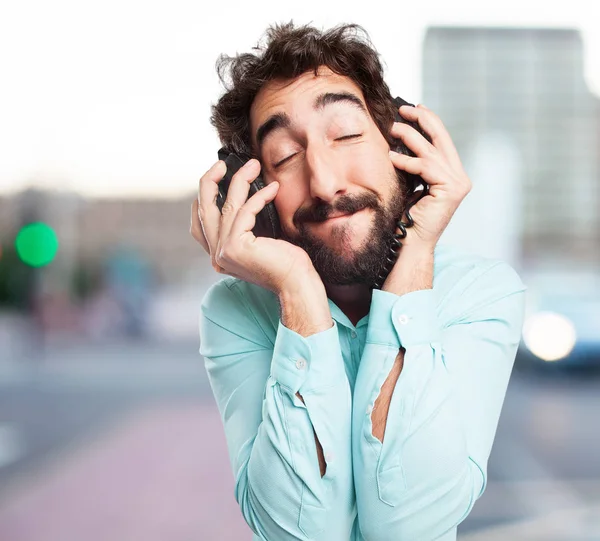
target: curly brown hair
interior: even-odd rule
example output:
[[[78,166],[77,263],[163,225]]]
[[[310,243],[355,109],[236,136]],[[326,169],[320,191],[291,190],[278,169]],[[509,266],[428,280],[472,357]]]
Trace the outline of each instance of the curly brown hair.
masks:
[[[320,66],[326,66],[336,74],[349,77],[357,84],[363,93],[368,111],[381,132],[391,145],[393,141],[389,133],[397,110],[393,103],[389,89],[383,78],[383,68],[376,51],[365,29],[357,24],[342,24],[325,31],[321,31],[309,25],[297,26],[292,21],[282,24],[276,24],[268,28],[265,34],[267,43],[261,47],[260,42],[253,48],[258,54],[245,53],[232,57],[223,54],[219,56],[216,65],[219,78],[226,91],[212,108],[211,123],[217,130],[222,145],[230,152],[241,153],[258,158],[252,152],[250,125],[250,108],[258,92],[266,83],[275,79],[290,80],[312,70],[316,76]]]

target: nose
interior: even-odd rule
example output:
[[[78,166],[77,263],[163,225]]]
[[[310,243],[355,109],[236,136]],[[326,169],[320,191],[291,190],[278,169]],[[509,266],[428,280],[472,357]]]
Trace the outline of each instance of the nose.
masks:
[[[337,159],[324,149],[307,149],[305,162],[309,179],[309,188],[310,194],[313,199],[320,199],[330,204],[338,197],[346,191],[346,184],[344,166]]]

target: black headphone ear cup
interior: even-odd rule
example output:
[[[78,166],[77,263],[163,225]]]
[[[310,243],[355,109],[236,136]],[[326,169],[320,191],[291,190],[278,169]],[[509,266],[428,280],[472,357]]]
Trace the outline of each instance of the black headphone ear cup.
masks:
[[[218,191],[216,203],[221,212],[226,199],[229,187],[234,175],[251,157],[245,154],[238,154],[228,151],[225,147],[218,150],[218,158],[226,163],[226,172],[223,178],[218,182]],[[273,201],[271,201],[257,214],[255,226],[252,230],[255,236],[259,236],[275,238],[279,238],[281,233],[280,226],[280,221]],[[264,182],[260,174],[250,185],[248,197],[250,197],[265,186]]]
[[[281,235],[280,222],[279,217],[274,202],[270,201],[258,214],[256,217],[256,223],[253,232],[257,237],[260,236],[278,239]],[[259,175],[250,185],[249,197],[266,186],[262,176]]]
[[[410,126],[420,133],[430,144],[432,141],[428,134],[425,132],[417,122],[410,121],[401,116],[398,109],[403,105],[408,105],[414,107],[414,105],[402,99],[402,98],[397,97],[393,100],[396,107],[395,114],[395,122],[401,122]],[[397,151],[414,157],[415,155],[413,151],[406,146],[402,140],[398,139],[394,139],[395,144],[396,143],[400,150]]]
[[[404,172],[407,183],[407,189],[409,200],[409,206],[411,206],[422,197],[428,193],[428,185],[419,175],[415,175]],[[399,97],[397,97],[393,100],[396,107],[395,116],[396,122],[401,122],[410,126],[420,133],[428,142],[432,142],[429,136],[420,126],[417,122],[410,121],[401,116],[398,110],[402,105],[414,106],[413,104],[406,101]],[[415,157],[415,153],[409,148],[405,144],[401,139],[394,139],[395,151],[410,156]]]

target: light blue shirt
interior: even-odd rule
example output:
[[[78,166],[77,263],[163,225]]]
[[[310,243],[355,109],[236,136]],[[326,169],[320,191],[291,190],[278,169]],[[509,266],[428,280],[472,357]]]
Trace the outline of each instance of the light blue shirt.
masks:
[[[209,289],[201,303],[200,350],[223,423],[235,482],[235,497],[256,540],[393,541],[456,540],[457,530],[485,489],[489,456],[521,334],[524,314],[525,287],[515,270],[505,262],[466,253],[438,244],[434,253],[433,288],[399,295],[374,289],[369,313],[354,326],[333,301],[329,300],[333,327],[305,338],[281,324],[278,299],[272,292],[232,277],[224,277]],[[405,348],[404,365],[392,394],[383,443],[372,435],[371,411],[401,347]],[[327,467],[321,478],[314,434],[322,446]]]

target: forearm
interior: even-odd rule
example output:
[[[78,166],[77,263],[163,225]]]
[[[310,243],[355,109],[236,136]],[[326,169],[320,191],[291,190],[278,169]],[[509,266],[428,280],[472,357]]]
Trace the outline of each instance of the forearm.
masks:
[[[419,289],[399,295],[388,291],[374,291],[365,345],[353,394],[353,454],[358,511],[363,535],[375,541],[402,539],[432,540],[452,530],[465,518],[485,487],[487,461],[518,342],[522,323],[523,286],[516,275],[504,266],[485,261],[479,266],[451,266],[444,274],[436,273],[436,289]],[[379,421],[386,423],[385,439]]]
[[[321,477],[325,476],[326,470],[326,462],[324,456],[323,449],[319,441],[315,431],[313,430],[319,464],[319,468]],[[302,402],[304,404],[306,403],[298,391],[296,395]]]
[[[305,337],[329,329],[333,323],[324,286],[320,281],[308,279],[292,289],[279,292],[280,316],[282,323],[289,329]]]
[[[209,379],[224,425],[235,483],[235,495],[245,519],[253,531],[266,540],[305,540],[318,538],[348,539],[356,512],[352,476],[350,429],[351,398],[336,325],[305,337],[279,323],[273,330],[273,310],[278,308],[277,299],[267,295],[256,300],[260,309],[251,313],[244,298],[258,293],[245,283],[225,280],[212,287],[203,302],[201,324],[201,353],[205,359]],[[315,433],[323,445],[323,456],[335,459],[321,476],[315,445]]]
[[[386,380],[382,386],[379,395],[374,403],[371,416],[372,428],[372,435],[383,443],[389,409],[392,395],[404,363],[404,349],[400,349],[390,372]]]
[[[409,245],[401,247],[398,259],[383,285],[381,289],[398,295],[402,295],[410,292],[425,289],[431,289],[433,285],[434,255],[434,248],[426,245]]]
[[[333,324],[325,292],[321,284],[314,284],[306,283],[292,291],[282,291],[279,295],[281,321],[288,329],[292,330],[305,337],[330,328]],[[326,464],[322,446],[318,439],[316,432],[314,432],[315,442],[321,477],[326,473]],[[296,396],[305,404],[303,397],[297,391]]]
[[[431,289],[433,285],[433,248],[406,246],[400,250],[400,255],[394,268],[381,289],[399,295],[423,289]],[[404,355],[405,351],[402,347],[398,352],[393,366],[386,380],[382,386],[380,393],[373,407],[372,416],[373,434],[379,441],[383,442],[391,398],[404,364]]]
[[[352,476],[351,447],[351,395],[334,321],[331,316],[327,295],[321,281],[308,276],[293,289],[279,292],[278,296],[280,308],[280,327],[285,336],[301,335],[308,348],[283,349],[276,354],[277,364],[272,367],[272,378],[281,384],[282,391],[294,397],[293,407],[286,413],[290,446],[293,452],[320,481],[314,480],[303,489],[300,517],[301,526],[308,533],[329,516],[331,528],[326,531],[335,537],[347,527],[351,528],[355,506]],[[299,432],[294,423],[303,413],[310,425],[312,445],[307,441],[305,430],[302,439],[298,441]]]
[[[359,518],[365,538],[375,541],[391,541],[397,539],[418,539],[422,541],[432,541],[458,525],[467,515],[483,487],[484,481],[481,467],[471,460],[458,397],[445,367],[440,341],[431,344],[407,345],[404,360],[403,372],[396,383],[386,421],[387,429],[383,440],[370,425],[357,417],[353,429],[353,457],[357,465],[355,479]],[[392,347],[378,344],[366,344],[362,362],[382,357],[384,369],[390,362],[395,362]],[[362,401],[354,395],[355,406]],[[361,373],[360,383],[367,381]]]
[[[314,539],[318,532],[324,531],[332,538],[347,538],[352,524],[354,501],[352,484],[350,446],[350,422],[338,417],[338,408],[350,409],[350,399],[342,385],[327,390],[327,395],[317,396],[308,393],[305,400],[294,399],[270,379],[267,383],[267,396],[263,405],[263,422],[253,442],[246,469],[237,479],[236,496],[246,520],[255,532],[261,532],[266,540],[293,539],[303,540]],[[320,470],[320,461],[325,463],[324,452],[314,453],[318,432],[327,449],[335,455],[337,469],[328,467],[327,472]],[[332,515],[340,520],[327,520]],[[331,407],[329,401],[339,405]],[[323,421],[327,414],[330,418]]]
[[[405,348],[395,344],[366,342],[354,392],[353,458],[355,462],[355,480],[359,517],[364,536],[375,541],[406,539],[432,540],[460,522],[469,509],[481,486],[476,483],[481,479],[478,469],[469,464],[462,423],[457,411],[455,397],[441,355],[441,342],[432,334],[432,342],[412,344],[408,339]],[[371,404],[373,408],[370,418],[364,416]]]

